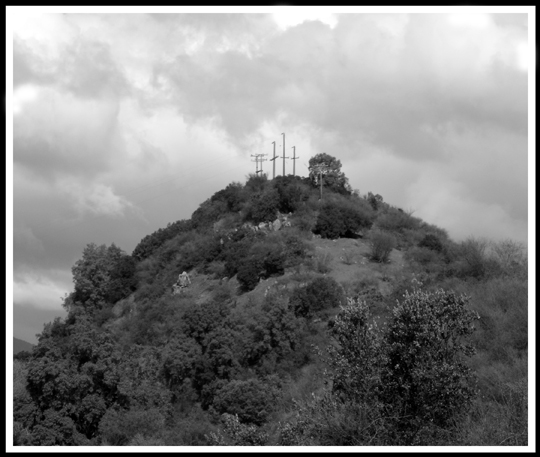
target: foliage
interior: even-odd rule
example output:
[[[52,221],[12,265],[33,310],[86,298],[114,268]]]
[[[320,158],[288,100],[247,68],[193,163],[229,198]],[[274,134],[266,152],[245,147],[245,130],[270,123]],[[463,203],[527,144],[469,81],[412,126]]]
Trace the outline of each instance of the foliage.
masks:
[[[329,252],[323,252],[315,255],[312,259],[312,268],[317,272],[323,274],[329,273],[332,269],[331,264],[333,257]]]
[[[91,313],[128,296],[136,287],[134,260],[113,243],[109,248],[104,245],[98,246],[91,242],[85,247],[82,258],[76,262],[72,269],[74,286],[74,291],[66,299],[64,305],[68,310],[74,306],[79,306]]]
[[[320,186],[321,175],[316,170],[317,166],[324,164],[326,169],[322,176],[323,186],[337,193],[347,195],[351,195],[351,188],[345,175],[341,170],[341,162],[331,155],[324,153],[320,153],[309,159],[309,170],[310,168],[309,178],[313,186],[316,187]]]
[[[225,203],[225,207],[228,212],[239,212],[242,208],[246,200],[245,192],[243,190],[243,186],[241,183],[233,182],[224,189],[217,192],[211,197],[211,201],[214,202],[220,201]]]
[[[460,244],[458,252],[460,257],[464,262],[461,272],[461,276],[468,276],[479,279],[486,275],[487,271],[486,261],[487,261],[486,253],[488,246],[487,240],[473,237],[469,237]]]
[[[421,219],[413,217],[411,213],[407,213],[400,209],[388,207],[377,217],[375,224],[379,229],[391,232],[401,233],[405,230],[418,230],[421,226]]]
[[[412,293],[406,293],[405,298],[394,310],[394,317],[388,329],[388,361],[382,377],[386,402],[391,406],[396,416],[395,427],[398,434],[397,438],[407,444],[413,444],[417,435],[422,428],[432,424],[441,428],[448,427],[457,416],[469,407],[475,394],[472,371],[462,362],[462,356],[472,356],[474,352],[473,346],[461,341],[475,330],[473,323],[479,317],[476,313],[467,309],[468,297],[441,290],[429,293],[416,288]]]
[[[355,403],[348,403],[341,401],[329,392],[326,391],[319,395],[312,394],[312,398],[302,401],[294,401],[294,415],[284,423],[278,423],[278,443],[282,446],[363,446],[390,445],[385,439],[387,433],[384,418],[377,415],[377,411],[366,405]]]
[[[283,213],[291,213],[297,211],[303,203],[307,201],[310,195],[310,190],[300,177],[293,176],[289,175],[290,176],[278,176],[273,181],[274,188],[277,190],[278,200],[278,210]]]
[[[268,182],[268,178],[267,178],[266,174],[249,174],[246,181],[245,188],[248,193],[254,194],[261,193],[265,189]]]
[[[248,202],[246,206],[246,220],[250,221],[256,224],[268,221],[274,221],[277,215],[279,204],[279,196],[278,191],[274,188],[269,188],[260,193],[253,194]]]
[[[333,278],[324,276],[315,278],[304,287],[297,288],[293,293],[290,300],[296,315],[303,317],[311,317],[315,314],[325,310],[335,308],[345,303],[345,296],[342,288]]]
[[[443,249],[443,245],[440,240],[436,235],[429,233],[424,236],[424,237],[418,244],[419,247],[423,247],[437,252],[441,252]]]
[[[240,423],[238,416],[225,413],[220,417],[223,424],[223,433],[210,433],[208,439],[213,446],[262,446],[266,445],[268,439],[268,435],[254,425],[248,425]]]
[[[130,410],[109,409],[105,414],[99,424],[101,439],[109,445],[114,446],[131,445],[144,445],[141,442],[146,440],[163,429],[165,424],[165,417],[159,409],[155,408],[146,410],[144,409],[135,408]],[[133,440],[139,444],[133,444]],[[145,444],[149,446],[154,444]]]
[[[91,321],[82,316],[69,315],[65,323],[58,320],[46,326],[28,364],[27,386],[28,392],[36,408],[34,423],[30,426],[34,444],[49,445],[72,445],[94,439],[98,434],[101,420],[109,408],[161,408],[165,413],[170,402],[170,394],[159,382],[159,361],[156,351],[133,347],[124,355],[116,347],[110,334],[93,326]]]
[[[252,290],[258,283],[260,279],[265,279],[271,276],[279,275],[283,274],[286,259],[284,246],[275,242],[271,239],[252,244],[248,254],[239,268],[237,278],[243,290],[246,291]]]
[[[256,379],[250,379],[248,380],[233,380],[219,389],[215,395],[213,402],[213,406],[217,412],[236,415],[241,423],[249,423],[257,425],[261,425],[265,422],[275,406],[277,394],[270,386]]]
[[[178,386],[182,386],[184,380],[194,377],[196,368],[202,356],[201,346],[192,339],[181,334],[172,338],[163,349],[162,360],[163,358],[163,371],[165,379],[169,387]]]
[[[347,298],[347,306],[343,307],[331,326],[330,333],[339,346],[328,346],[330,364],[333,370],[332,382],[332,393],[343,401],[368,404],[376,402],[381,392],[381,376],[382,368],[386,362],[385,351],[382,334],[377,327],[376,322],[372,322],[368,305],[364,302],[357,299]]]
[[[383,197],[378,194],[374,195],[372,192],[368,192],[367,198],[366,198],[369,203],[375,212],[376,211],[381,207],[381,206],[383,202]]]
[[[151,234],[144,237],[137,245],[132,253],[132,257],[138,261],[145,259],[152,255],[164,242],[176,236],[180,233],[193,229],[191,220],[181,220],[173,223],[169,223],[166,228],[161,228]]]
[[[391,251],[396,247],[396,239],[390,233],[378,230],[374,230],[369,234],[370,255],[371,259],[380,262],[388,262]]]
[[[319,213],[316,224],[314,229],[314,233],[319,234],[324,238],[334,239],[339,237],[352,236],[359,230],[370,227],[372,222],[371,210],[359,204],[360,200],[356,202],[344,200],[330,201],[325,203],[322,207]]]

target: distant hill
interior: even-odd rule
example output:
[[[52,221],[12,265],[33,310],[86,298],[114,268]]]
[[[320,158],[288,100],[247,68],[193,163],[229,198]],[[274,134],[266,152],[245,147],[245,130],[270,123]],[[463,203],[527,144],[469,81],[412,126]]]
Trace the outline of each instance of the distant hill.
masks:
[[[34,346],[34,345],[23,340],[14,337],[13,340],[13,353],[14,355],[22,351],[31,351]]]

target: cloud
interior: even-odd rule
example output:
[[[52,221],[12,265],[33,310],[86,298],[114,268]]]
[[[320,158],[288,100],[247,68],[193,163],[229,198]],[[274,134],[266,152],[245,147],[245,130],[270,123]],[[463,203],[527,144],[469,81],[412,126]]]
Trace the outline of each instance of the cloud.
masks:
[[[73,289],[72,284],[59,280],[59,274],[52,273],[55,279],[50,278],[51,271],[47,277],[37,275],[31,272],[27,273],[22,273],[15,275],[13,285],[13,303],[18,304],[31,303],[41,309],[56,310],[61,309],[62,298]],[[60,274],[60,277],[65,275]]]
[[[119,217],[124,215],[125,211],[133,207],[129,201],[122,197],[115,194],[113,190],[109,186],[97,183],[88,186],[86,183],[72,180],[64,180],[59,186],[62,192],[68,196],[77,212],[81,215],[88,212],[94,215],[102,215],[114,217]]]

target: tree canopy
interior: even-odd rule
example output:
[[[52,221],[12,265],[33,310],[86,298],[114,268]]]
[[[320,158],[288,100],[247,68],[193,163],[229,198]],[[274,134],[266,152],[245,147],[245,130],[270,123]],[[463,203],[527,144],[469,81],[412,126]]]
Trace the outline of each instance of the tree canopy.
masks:
[[[351,188],[348,182],[348,179],[341,170],[342,165],[340,160],[326,153],[319,153],[311,158],[309,161],[309,178],[314,186],[320,186],[320,174],[319,170],[322,169],[322,174],[323,186],[335,192],[342,194],[351,194]]]

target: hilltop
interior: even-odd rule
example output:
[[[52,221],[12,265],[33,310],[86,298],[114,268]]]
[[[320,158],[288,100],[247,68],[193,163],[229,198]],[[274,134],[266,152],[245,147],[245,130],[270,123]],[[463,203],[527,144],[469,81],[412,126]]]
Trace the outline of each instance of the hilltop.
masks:
[[[117,246],[88,244],[72,270],[75,289],[63,302],[69,316],[46,325],[28,361],[19,361],[16,406],[14,436],[18,444],[67,445],[278,445],[454,444],[471,445],[522,444],[526,442],[527,328],[527,260],[522,247],[510,240],[496,244],[474,237],[457,244],[446,231],[384,201],[383,197],[371,192],[363,196],[352,190],[337,158],[322,153],[309,160],[312,172],[308,178],[249,175],[245,183],[232,183],[201,204],[189,220],[179,220],[144,237],[130,255]],[[181,288],[182,273],[189,275],[189,284]],[[413,402],[407,396],[410,389],[417,391]]]

